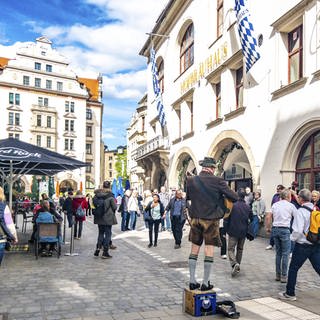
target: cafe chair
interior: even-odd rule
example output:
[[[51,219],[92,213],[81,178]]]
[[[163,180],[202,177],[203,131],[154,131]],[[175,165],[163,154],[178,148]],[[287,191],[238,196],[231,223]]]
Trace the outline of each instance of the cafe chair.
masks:
[[[38,259],[39,253],[39,248],[41,243],[45,243],[49,245],[51,244],[55,244],[54,249],[54,250],[57,254],[57,258],[60,258],[61,252],[60,231],[60,224],[55,222],[51,223],[37,223],[36,241],[35,244],[35,253],[36,259]]]

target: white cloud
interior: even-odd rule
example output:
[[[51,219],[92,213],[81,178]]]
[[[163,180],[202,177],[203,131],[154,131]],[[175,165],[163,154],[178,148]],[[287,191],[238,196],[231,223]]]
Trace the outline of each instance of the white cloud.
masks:
[[[104,91],[106,96],[119,99],[128,99],[136,101],[140,100],[145,92],[146,80],[146,70],[141,70],[141,71],[125,73],[126,74],[115,74],[109,77],[107,76],[103,77]]]

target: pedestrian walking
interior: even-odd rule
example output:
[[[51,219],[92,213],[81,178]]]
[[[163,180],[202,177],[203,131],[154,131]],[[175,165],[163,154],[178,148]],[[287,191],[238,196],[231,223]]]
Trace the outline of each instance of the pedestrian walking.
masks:
[[[143,206],[144,210],[143,213],[145,225],[146,230],[147,229],[149,229],[149,223],[148,221],[149,217],[149,213],[145,210],[148,204],[153,201],[152,192],[150,190],[146,190],[144,193],[144,197]]]
[[[251,207],[245,202],[246,193],[244,189],[240,187],[238,194],[239,199],[235,202],[228,218],[224,219],[224,227],[228,236],[228,256],[232,270],[230,275],[234,276],[240,272],[240,267],[242,259],[244,246],[248,229],[248,223],[252,220],[253,216]]]
[[[12,219],[12,217],[11,212],[5,201],[5,197],[3,188],[1,186],[0,189],[0,267],[2,262],[6,246],[9,245],[6,243],[11,243],[15,244],[18,240],[15,225]]]
[[[94,256],[98,257],[101,249],[103,249],[103,253],[101,258],[106,259],[113,258],[109,253],[109,249],[115,249],[116,247],[112,244],[111,240],[112,232],[112,226],[117,224],[116,214],[117,206],[116,201],[114,195],[111,191],[111,183],[108,181],[104,181],[103,185],[103,189],[98,189],[94,191],[95,195],[93,199],[93,202],[95,209],[93,212],[94,216],[94,224],[98,224],[98,237],[95,251]]]
[[[137,214],[139,211],[138,199],[137,198],[138,194],[137,190],[133,190],[130,197],[129,196],[128,205],[128,209],[130,217],[130,230],[135,230],[137,215]]]
[[[261,197],[261,193],[260,191],[256,191],[254,194],[254,200],[252,204],[252,210],[253,216],[252,220],[253,228],[253,233],[254,239],[257,235],[259,230],[259,224],[264,221],[266,206],[265,207],[265,202]]]
[[[86,216],[91,216],[92,214],[92,195],[88,193],[86,196],[87,206],[86,212]]]
[[[131,190],[127,189],[129,190],[126,190],[124,196],[122,197],[120,206],[118,211],[121,212],[121,219],[122,217],[121,224],[121,231],[125,231],[129,230],[129,221],[130,217],[128,205],[129,199],[131,195]]]
[[[295,242],[295,244],[289,268],[288,279],[285,292],[280,292],[279,295],[280,299],[292,301],[296,301],[295,290],[298,272],[308,258],[312,266],[320,277],[320,242],[316,243],[312,243],[307,240],[306,235],[308,233],[310,225],[310,213],[313,209],[314,205],[311,201],[311,192],[307,189],[302,189],[298,194],[298,201],[301,206],[294,214],[294,218],[292,228],[291,240]]]
[[[254,195],[251,191],[250,187],[246,187],[245,190],[245,192],[246,194],[244,199],[246,204],[250,206],[251,207],[254,200]]]
[[[275,203],[281,200],[280,197],[280,193],[286,188],[283,185],[279,184],[276,188],[276,193],[273,195],[271,203],[271,206]],[[274,246],[274,240],[272,234],[273,233],[270,233],[269,242],[268,246],[264,249],[268,250],[272,250]]]
[[[68,224],[69,228],[71,228],[73,223],[73,208],[72,204],[73,200],[73,192],[71,191],[69,191],[67,197],[63,203],[62,209],[67,215]]]
[[[185,223],[186,219],[186,201],[182,196],[182,192],[181,190],[177,190],[175,194],[175,197],[172,198],[167,205],[163,219],[166,220],[166,215],[172,216],[171,217],[171,222],[172,230],[175,241],[174,249],[178,249],[181,248],[181,242],[183,234],[183,227]]]
[[[209,281],[214,253],[214,246],[220,247],[221,243],[219,233],[219,220],[223,217],[226,210],[224,203],[224,196],[235,202],[238,197],[236,193],[230,189],[225,181],[221,178],[214,175],[215,169],[217,165],[215,159],[210,157],[205,157],[204,160],[198,161],[202,169],[199,176],[192,176],[187,177],[187,201],[191,202],[188,206],[191,219],[190,224],[191,228],[190,230],[189,239],[192,243],[189,259],[189,265],[190,279],[189,286],[190,290],[194,290],[200,288],[200,284],[196,280],[195,276],[196,270],[196,265],[200,249],[204,240],[205,244],[204,251],[205,255],[204,262],[204,271],[203,282],[201,286],[202,292],[213,288]]]
[[[87,220],[86,219],[85,210],[86,210],[88,205],[87,204],[86,198],[85,198],[80,190],[78,190],[73,198],[72,203],[72,205],[73,213],[75,217],[74,234],[74,238],[78,240],[80,240],[82,236],[83,224],[83,222]]]
[[[313,190],[312,193],[312,197],[311,201],[314,207],[314,210],[318,210],[319,212],[320,206],[320,192],[316,190]]]
[[[163,186],[160,188],[160,192],[159,194],[160,200],[164,207],[165,209],[168,205],[170,200],[170,196],[168,192],[166,190],[165,186]],[[163,218],[164,225],[164,229],[168,231],[171,231],[171,220],[170,211],[168,211]]]
[[[161,202],[160,203],[160,198],[158,194],[153,194],[153,201],[149,202],[149,203],[145,209],[145,210],[149,217],[148,219],[149,229],[149,243],[148,248],[153,247],[151,246],[157,247],[158,240],[159,226],[161,222],[161,217],[163,216],[164,212],[164,208]],[[154,239],[153,236],[153,232],[154,234]]]
[[[271,210],[271,215],[268,215],[267,220],[267,231],[272,232],[276,249],[276,257],[275,261],[276,269],[276,275],[275,280],[283,283],[287,283],[287,278],[288,264],[290,252],[291,245],[290,238],[290,225],[292,217],[296,214],[297,209],[295,207],[291,202],[291,190],[285,188],[280,194],[280,198],[281,200],[273,204]],[[272,226],[272,231],[270,227],[271,223],[271,218],[273,219]]]

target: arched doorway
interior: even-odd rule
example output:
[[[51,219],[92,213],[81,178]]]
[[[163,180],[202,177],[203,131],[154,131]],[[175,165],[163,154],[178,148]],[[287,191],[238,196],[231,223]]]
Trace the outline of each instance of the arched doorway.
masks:
[[[248,158],[241,144],[235,141],[233,141],[225,146],[221,151],[217,160],[218,166],[216,170],[217,175],[222,176],[228,183],[231,188],[236,191],[242,188],[250,187],[251,191],[253,187],[252,176],[252,171],[249,162]]]
[[[188,175],[197,175],[197,170],[194,162],[192,158],[189,154],[185,153],[184,153],[179,157],[179,162],[177,168],[178,176],[177,187],[182,190],[186,190],[186,179]]]
[[[70,179],[66,180],[63,180],[60,184],[60,192],[64,193],[69,191],[73,191],[73,192],[77,191],[77,184],[74,180]]]
[[[306,188],[310,190],[320,190],[320,131],[317,131],[310,136],[301,148],[296,165],[296,179],[300,185],[298,187],[300,191],[302,188]]]

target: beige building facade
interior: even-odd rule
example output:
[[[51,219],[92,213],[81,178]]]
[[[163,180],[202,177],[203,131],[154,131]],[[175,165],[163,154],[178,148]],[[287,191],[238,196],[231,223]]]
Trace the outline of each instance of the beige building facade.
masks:
[[[55,177],[56,191],[77,190],[81,189],[85,192],[93,191],[96,185],[100,184],[101,177],[100,172],[100,165],[102,121],[103,105],[101,100],[102,94],[102,77],[94,79],[80,78],[70,69],[68,60],[52,47],[52,42],[45,37],[38,37],[35,43],[29,43],[17,50],[15,59],[0,58],[0,98],[3,103],[3,115],[0,128],[0,135],[1,139],[12,137],[62,154],[91,164],[91,167],[59,173]],[[26,192],[30,191],[31,177],[22,177]]]

